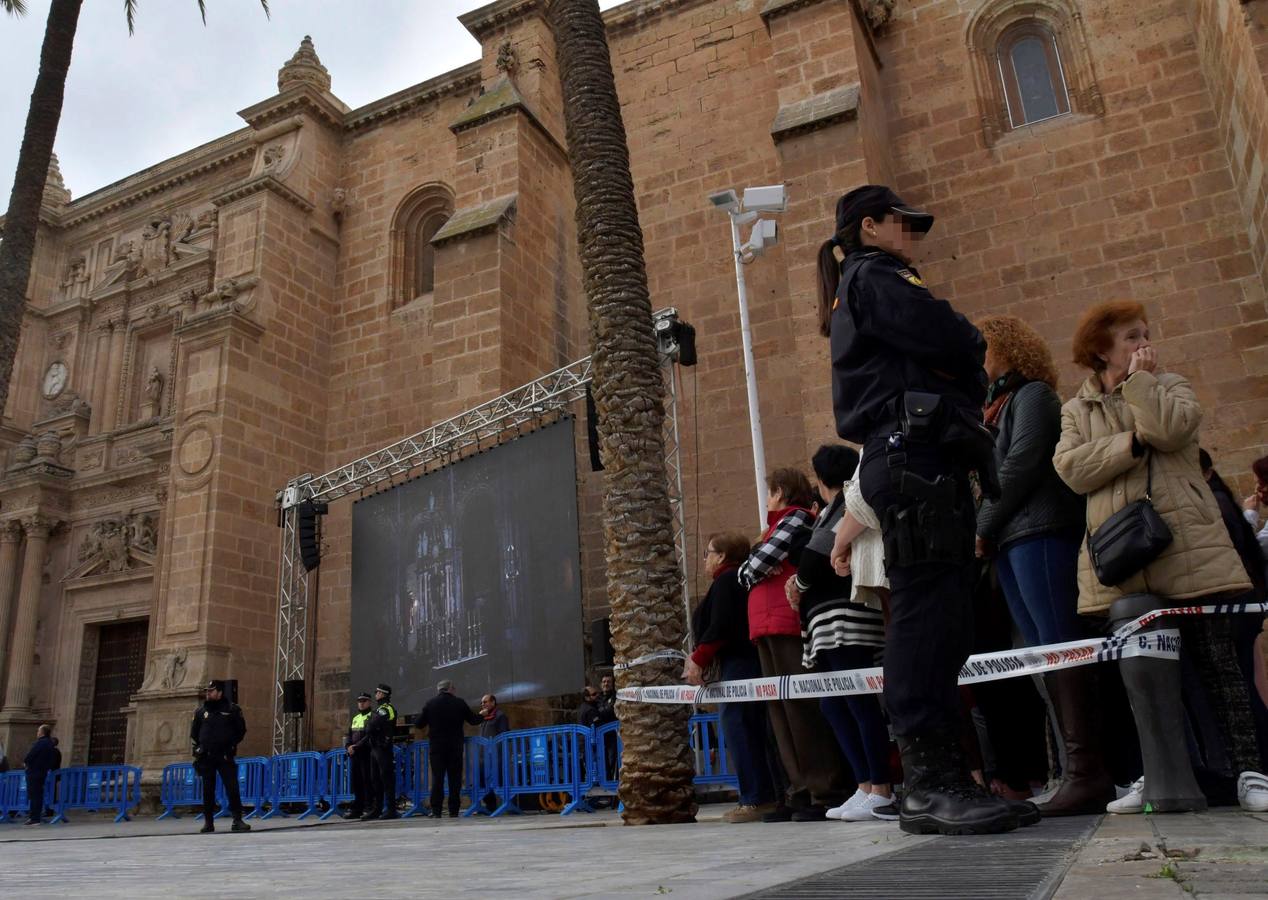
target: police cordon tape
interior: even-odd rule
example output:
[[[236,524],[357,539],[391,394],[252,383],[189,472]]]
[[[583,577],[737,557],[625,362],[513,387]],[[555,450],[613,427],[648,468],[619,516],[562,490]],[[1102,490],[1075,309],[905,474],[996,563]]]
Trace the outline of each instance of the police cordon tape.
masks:
[[[1046,672],[1139,656],[1177,660],[1180,652],[1180,631],[1170,628],[1137,635],[1138,630],[1163,617],[1214,614],[1263,613],[1268,607],[1264,603],[1177,607],[1155,610],[1121,626],[1109,637],[972,655],[961,669],[959,683],[965,685]],[[802,699],[882,693],[884,686],[883,669],[872,668],[768,677],[718,682],[703,686],[683,685],[628,687],[617,690],[618,699],[628,702],[686,704]],[[666,658],[653,653],[626,664],[627,668],[649,658]],[[678,651],[657,651],[663,654]]]
[[[687,659],[687,654],[680,650],[661,650],[640,656],[631,661],[614,664],[613,668],[617,671],[624,670],[662,659],[674,659],[683,660]]]

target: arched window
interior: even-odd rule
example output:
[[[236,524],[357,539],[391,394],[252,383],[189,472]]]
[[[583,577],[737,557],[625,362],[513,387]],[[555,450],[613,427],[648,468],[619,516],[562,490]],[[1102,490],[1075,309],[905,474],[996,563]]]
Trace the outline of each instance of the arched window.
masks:
[[[1002,35],[997,46],[997,59],[1007,104],[1010,123],[1014,128],[1070,113],[1069,96],[1056,39],[1048,28],[1034,20],[1015,24]]]
[[[438,185],[426,185],[408,195],[397,210],[392,227],[392,307],[397,308],[433,293],[435,281],[435,258],[432,239],[453,213],[453,200],[448,190]]]
[[[1080,10],[1072,0],[986,0],[968,20],[966,36],[986,140],[992,145],[1009,131],[1069,114],[1100,116],[1106,111],[1096,79]]]

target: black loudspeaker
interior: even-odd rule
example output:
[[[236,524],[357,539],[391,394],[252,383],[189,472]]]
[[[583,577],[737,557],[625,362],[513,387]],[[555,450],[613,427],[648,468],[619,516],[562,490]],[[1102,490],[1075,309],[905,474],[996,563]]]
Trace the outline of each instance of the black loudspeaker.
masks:
[[[305,688],[305,680],[300,679],[283,681],[283,712],[287,714],[302,714],[306,712]]]
[[[302,563],[307,571],[311,571],[318,567],[320,560],[320,541],[318,527],[318,517],[327,513],[328,504],[305,501],[297,506],[297,531]]]
[[[614,653],[611,640],[610,621],[608,617],[592,620],[591,627],[592,651],[592,665],[596,667],[611,666],[614,662]]]
[[[604,470],[600,455],[600,444],[597,429],[597,411],[591,389],[587,384],[585,399],[586,399],[586,416],[587,436],[591,468],[595,472]]]
[[[238,704],[238,681],[235,679],[223,679],[224,689],[223,697],[233,704]]]

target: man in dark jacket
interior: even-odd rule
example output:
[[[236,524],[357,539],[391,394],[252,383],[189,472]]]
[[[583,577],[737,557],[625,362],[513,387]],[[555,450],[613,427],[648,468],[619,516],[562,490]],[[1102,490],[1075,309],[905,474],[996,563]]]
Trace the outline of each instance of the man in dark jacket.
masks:
[[[225,789],[233,819],[232,832],[246,832],[252,829],[244,822],[236,761],[236,750],[246,733],[245,721],[240,707],[224,697],[224,681],[212,680],[207,685],[204,703],[196,710],[191,724],[190,737],[193,744],[194,767],[201,777],[203,784],[203,812],[205,823],[200,833],[215,832],[214,817],[217,810],[216,793],[216,779],[218,775]]]
[[[429,730],[429,752],[432,790],[430,798],[432,818],[441,818],[445,795],[445,778],[448,777],[450,818],[456,818],[460,812],[463,766],[464,724],[482,725],[482,717],[473,712],[465,701],[455,695],[453,681],[443,680],[438,685],[438,693],[424,705],[415,723],[416,728]]]
[[[486,694],[481,701],[480,715],[483,720],[480,725],[480,737],[492,742],[497,736],[510,730],[509,720],[506,714],[499,708],[496,696],[492,694]],[[498,800],[496,793],[490,788],[483,797],[483,802],[487,810],[491,812],[497,808]],[[483,757],[481,763],[481,777],[486,785],[489,781]]]
[[[42,824],[45,786],[48,773],[54,769],[55,747],[51,738],[51,725],[44,724],[39,727],[36,740],[24,758],[25,775],[29,806],[29,817],[25,824],[30,825]]]
[[[583,699],[577,710],[577,723],[584,727],[592,727],[599,723],[600,712],[599,707],[599,694],[592,686],[588,685],[583,690]]]
[[[366,739],[369,744],[372,764],[371,808],[362,816],[362,820],[395,819],[399,817],[396,807],[396,773],[393,741],[395,732],[397,713],[390,701],[392,690],[390,685],[380,683],[375,690],[375,710],[366,723]]]

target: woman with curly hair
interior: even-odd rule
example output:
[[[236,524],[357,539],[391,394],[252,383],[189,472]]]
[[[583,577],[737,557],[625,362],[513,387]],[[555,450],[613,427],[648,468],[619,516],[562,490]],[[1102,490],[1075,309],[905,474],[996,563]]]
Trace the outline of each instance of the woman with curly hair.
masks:
[[[1056,392],[1057,370],[1045,341],[1033,328],[1016,316],[989,316],[978,325],[987,341],[985,368],[990,382],[984,415],[985,424],[996,429],[996,454],[1001,492],[997,499],[983,499],[977,516],[978,556],[993,556],[1001,587],[1014,622],[1028,646],[1079,640],[1077,562],[1084,525],[1084,502],[1059,477],[1051,461],[1061,433],[1061,402]],[[1046,816],[1098,813],[1115,797],[1113,783],[1102,762],[1097,729],[1093,726],[1095,706],[1092,667],[1080,667],[1052,672],[1044,678],[1060,725],[1066,753],[1062,782],[1050,800],[1039,807]]]

